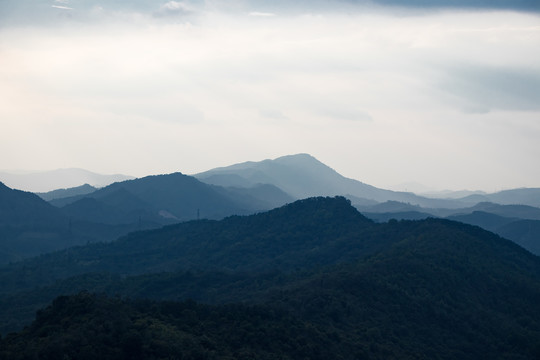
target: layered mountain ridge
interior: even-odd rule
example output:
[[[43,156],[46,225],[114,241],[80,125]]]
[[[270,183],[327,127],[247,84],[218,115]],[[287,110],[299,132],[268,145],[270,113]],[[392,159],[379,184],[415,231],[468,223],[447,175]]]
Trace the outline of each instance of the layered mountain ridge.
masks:
[[[365,357],[380,359],[435,357],[443,359],[508,358],[534,359],[540,351],[540,260],[517,245],[479,228],[448,220],[396,221],[378,224],[366,219],[343,197],[306,199],[266,212],[248,216],[234,216],[219,220],[198,220],[132,234],[108,244],[90,244],[0,268],[0,320],[13,328],[28,322],[38,308],[60,295],[48,308],[39,312],[36,321],[20,333],[2,337],[0,358],[16,359],[32,353],[51,354],[61,353],[80,358],[86,353],[107,358],[128,356],[135,347],[143,359],[163,359],[173,356],[200,356],[218,359],[240,358],[246,353],[256,357],[293,359],[298,357],[351,359]],[[105,293],[116,298],[91,295],[87,291]],[[153,300],[126,300],[118,295]],[[191,341],[189,346],[174,346],[184,341]]]

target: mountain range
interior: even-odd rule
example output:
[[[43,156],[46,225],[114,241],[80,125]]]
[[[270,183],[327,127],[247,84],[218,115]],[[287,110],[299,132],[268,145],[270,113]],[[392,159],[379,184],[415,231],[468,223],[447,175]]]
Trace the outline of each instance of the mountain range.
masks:
[[[486,228],[521,244],[534,253],[539,253],[538,239],[540,235],[536,221],[540,221],[540,208],[524,205],[504,205],[483,202],[476,204],[472,201],[476,195],[458,199],[431,199],[410,193],[389,191],[346,178],[308,154],[298,154],[259,162],[249,162],[211,170],[192,176],[175,173],[116,182],[102,188],[96,188],[88,184],[39,194],[41,198],[48,200],[52,207],[33,195],[33,203],[28,203],[29,193],[10,191],[5,186],[0,198],[6,206],[8,200],[7,193],[20,196],[18,211],[4,210],[5,225],[0,234],[4,239],[0,248],[0,262],[7,262],[87,242],[110,241],[130,231],[154,228],[173,223],[200,218],[217,219],[232,215],[250,214],[271,209],[310,196],[347,196],[358,209],[376,221],[387,221],[391,219],[421,219],[429,217],[441,217],[460,216],[460,220],[474,225],[483,226],[472,214],[479,211],[502,217],[501,223]],[[506,203],[521,204],[525,203],[534,204],[540,201],[539,189],[517,189],[493,194],[482,194],[478,200],[493,199]],[[27,213],[25,222],[13,227],[17,222],[12,217],[26,208]],[[48,227],[34,228],[40,223]],[[35,217],[36,212],[41,214],[39,219]]]
[[[247,162],[210,170],[202,173],[194,174],[195,177],[204,182],[215,185],[243,187],[260,183],[271,184],[281,189],[296,199],[300,199],[313,196],[331,196],[340,195],[357,197],[359,202],[368,201],[382,202],[390,200],[413,203],[428,207],[439,207],[454,208],[464,205],[458,201],[443,199],[432,199],[405,192],[398,192],[382,189],[342,176],[334,170],[308,154],[298,154],[281,157],[273,160],[265,160],[258,162]]]
[[[87,170],[74,168],[60,169],[49,171],[27,171],[23,172],[11,171],[0,171],[0,181],[12,188],[28,191],[37,192],[47,192],[55,190],[77,187],[86,184],[96,187],[102,187],[115,182],[133,179],[132,176],[119,174],[109,175],[98,174]]]
[[[234,216],[221,220],[196,220],[132,234],[107,244],[91,244],[0,267],[0,316],[3,332],[21,329],[41,306],[52,305],[37,312],[36,320],[20,332],[1,337],[0,359],[17,359],[37,353],[53,357],[59,353],[79,359],[98,355],[104,358],[132,357],[134,348],[143,359],[163,359],[178,356],[222,359],[239,358],[376,358],[504,359],[509,358],[534,359],[540,354],[540,259],[517,245],[480,228],[449,220],[393,221],[377,224],[364,217],[344,197],[304,199],[270,211],[248,216]]]
[[[330,196],[341,195],[350,197],[354,204],[362,205],[394,201],[416,205],[426,208],[435,208],[455,209],[467,207],[480,202],[490,202],[508,205],[513,204],[519,204],[540,207],[540,188],[528,188],[507,190],[491,194],[487,193],[468,195],[459,198],[432,198],[424,196],[420,196],[410,192],[401,192],[381,189],[341,175],[309,154],[297,154],[255,162],[246,162],[210,170],[193,175],[203,182],[215,185],[245,187],[260,183],[271,184],[281,189],[296,199],[300,199],[312,196]]]
[[[246,214],[275,207],[293,199],[274,186],[266,184],[258,184],[248,188],[227,188],[206,184],[193,177],[177,173],[163,175],[157,175],[115,183],[88,194],[59,198],[51,200],[51,204],[58,206],[67,214],[74,217],[91,221],[109,223],[125,223],[134,222],[141,218],[163,224],[194,219],[198,217],[214,219],[234,214]]]

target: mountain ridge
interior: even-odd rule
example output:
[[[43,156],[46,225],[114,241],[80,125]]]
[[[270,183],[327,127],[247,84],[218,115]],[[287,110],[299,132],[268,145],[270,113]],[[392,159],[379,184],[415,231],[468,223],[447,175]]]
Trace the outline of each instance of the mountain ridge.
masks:
[[[459,201],[451,200],[432,199],[419,196],[412,193],[398,192],[378,188],[360,181],[344,177],[330,167],[324,164],[309,154],[303,153],[299,154],[282,156],[272,160],[268,159],[258,162],[250,161],[210,170],[193,175],[200,180],[210,179],[214,185],[222,181],[229,184],[239,180],[238,187],[250,183],[268,183],[276,186],[292,196],[298,199],[314,196],[339,196],[350,195],[360,198],[380,202],[392,200],[417,204],[429,207],[444,207],[455,208],[463,205]],[[220,174],[222,178],[215,177]]]
[[[214,354],[217,359],[242,358],[237,351],[249,349],[250,357],[295,359],[299,357],[348,359],[366,358],[434,358],[447,359],[508,358],[535,359],[540,352],[540,259],[513,243],[480,228],[449,220],[393,221],[386,224],[375,224],[364,217],[343,197],[306,199],[257,215],[230,217],[220,221],[202,220],[169,226],[162,229],[135,233],[113,243],[85,246],[100,255],[94,259],[76,248],[9,267],[20,279],[11,279],[23,292],[9,291],[6,268],[0,268],[0,320],[16,325],[17,316],[35,313],[37,302],[49,302],[60,293],[49,308],[39,311],[35,322],[20,332],[2,338],[0,358],[12,359],[27,353],[68,353],[80,359],[83,339],[93,346],[92,356],[112,345],[111,359],[129,348],[122,344],[140,344],[146,358],[165,358],[183,353],[194,346],[171,347],[187,336],[200,338],[200,354]],[[128,269],[142,259],[150,259],[156,264],[164,264],[160,254],[169,255],[188,265],[206,259],[197,269],[163,272],[163,268],[149,266],[139,275]],[[63,259],[82,263],[87,269],[78,276],[68,268],[65,278],[46,282],[50,268],[67,264]],[[90,263],[101,260],[118,266],[100,268],[108,273],[96,274]],[[186,296],[201,296],[218,301],[212,305],[186,300]],[[39,270],[41,289],[30,283],[32,268]],[[83,293],[72,295],[85,287],[92,292],[106,291],[110,298]],[[312,261],[317,251],[331,262]],[[127,300],[125,296],[149,298],[154,300]],[[322,343],[328,353],[316,351]],[[125,308],[134,304],[139,313]],[[130,334],[130,341],[117,334]],[[52,262],[35,263],[49,257]],[[233,338],[223,342],[224,333]],[[233,301],[225,305],[217,299]],[[56,347],[42,345],[62,344]]]
[[[35,192],[47,192],[60,189],[64,189],[76,187],[87,184],[97,187],[102,187],[118,181],[133,179],[134,177],[128,175],[118,174],[107,175],[95,173],[88,170],[77,168],[67,168],[47,171],[19,172],[0,171],[0,180],[10,187]]]

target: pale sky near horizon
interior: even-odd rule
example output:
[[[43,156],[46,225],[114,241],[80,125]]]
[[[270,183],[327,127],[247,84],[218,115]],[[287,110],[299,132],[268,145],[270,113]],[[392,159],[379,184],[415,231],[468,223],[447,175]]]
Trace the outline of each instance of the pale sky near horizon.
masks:
[[[195,1],[131,2],[132,6],[109,7],[85,0],[39,0],[34,8],[22,1],[18,8],[12,0],[0,3],[0,63],[0,169],[41,170],[76,167],[102,173],[120,173],[137,176],[179,171],[190,174],[245,161],[254,161],[307,152],[344,175],[378,187],[390,188],[399,183],[418,182],[436,189],[498,190],[519,187],[540,187],[540,13],[485,10],[430,10],[359,6],[297,8],[275,6],[270,9],[248,2]]]

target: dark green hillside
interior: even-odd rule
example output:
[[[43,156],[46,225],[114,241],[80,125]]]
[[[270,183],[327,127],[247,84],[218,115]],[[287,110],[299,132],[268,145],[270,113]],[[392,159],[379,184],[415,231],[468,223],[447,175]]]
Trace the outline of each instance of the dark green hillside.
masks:
[[[276,187],[269,185],[260,185],[250,188],[226,188],[202,183],[195,178],[178,173],[150,176],[142,178],[114,183],[90,194],[52,200],[52,204],[61,208],[63,213],[74,218],[87,221],[110,224],[125,224],[137,222],[139,218],[145,221],[157,222],[163,225],[200,218],[213,219],[220,219],[226,216],[248,214],[282,205],[292,198]]]
[[[11,189],[0,183],[0,264],[5,264],[45,253],[56,251],[70,247],[98,241],[110,241],[131,231],[159,226],[158,222],[138,221],[137,216],[132,216],[133,222],[120,225],[110,225],[78,220],[77,217],[69,216],[32,193]],[[107,215],[103,208],[94,206],[93,210],[96,217]],[[117,216],[114,211],[109,211],[108,215]]]
[[[391,243],[398,234],[390,234],[381,238],[379,231],[370,220],[364,217],[344,198],[313,198],[299,201],[268,212],[245,217],[235,216],[219,221],[204,220],[194,221],[168,226],[161,229],[134,233],[107,244],[95,244],[46,255],[0,269],[0,294],[16,288],[20,289],[87,272],[109,272],[123,274],[134,274],[192,269],[197,270],[240,270],[245,271],[292,270],[349,261],[373,252]]]
[[[105,200],[100,200],[90,197],[85,197],[61,208],[62,212],[74,219],[78,219],[99,224],[125,224],[136,223],[140,219],[156,223],[156,228],[160,224],[165,221],[156,211],[149,210],[150,206],[125,190],[121,189],[113,193]]]
[[[95,207],[85,212],[87,203],[76,206],[85,197],[95,199],[96,203],[107,210],[105,218],[109,223],[113,221],[126,221],[131,222],[135,221],[141,216],[151,216],[150,220],[161,219],[164,224],[174,221],[197,219],[197,210],[203,218],[218,218],[235,213],[243,213],[247,211],[224,195],[215,190],[212,186],[202,183],[192,177],[177,173],[172,174],[152,176],[115,183],[82,197],[60,199],[53,204],[63,206],[64,211],[68,214],[81,219],[92,221],[96,221]]]
[[[35,322],[19,334],[8,335],[0,344],[0,359],[12,360],[37,358],[42,359],[203,359],[331,359],[349,358],[346,347],[336,341],[336,332],[330,329],[317,328],[285,312],[261,306],[227,305],[218,307],[200,304],[190,301],[179,303],[119,300],[82,293],[75,296],[58,298],[46,309],[39,311]]]
[[[81,239],[75,237],[69,233],[69,219],[62,214],[59,210],[32,193],[11,189],[0,182],[0,264],[4,264],[10,261],[16,261],[29,256],[35,256],[43,252],[57,250],[77,243],[81,244]]]
[[[367,358],[392,358],[471,359],[487,358],[492,359],[536,359],[540,354],[540,260],[511,243],[482,230],[461,224],[432,219],[418,223],[417,234],[396,243],[392,248],[362,262],[316,276],[307,283],[296,285],[271,297],[270,303],[278,304],[311,322],[346,330],[344,336],[356,344],[363,344],[361,353]]]
[[[203,218],[219,218],[234,213],[234,211],[240,210],[225,197],[220,194],[211,187],[190,176],[184,175],[180,173],[172,173],[174,174],[151,176],[112,184],[96,193],[97,198],[104,197],[108,197],[113,193],[120,189],[125,189],[147,203],[152,205],[158,211],[167,211],[179,219],[184,220],[196,219],[198,208]]]
[[[477,227],[440,219],[421,221],[393,221],[380,226],[380,237],[398,233],[393,243],[373,255],[338,265],[290,274],[281,273],[252,275],[238,273],[218,274],[155,274],[123,279],[119,277],[94,275],[71,280],[94,286],[94,290],[124,295],[172,298],[199,294],[203,297],[239,302],[243,304],[211,306],[189,302],[171,303],[118,300],[82,294],[57,299],[48,309],[39,312],[35,322],[19,334],[5,337],[2,346],[5,358],[37,354],[67,354],[75,358],[83,358],[82,348],[101,357],[126,357],[126,351],[136,345],[140,359],[176,357],[212,359],[252,358],[273,359],[323,358],[342,359],[480,359],[537,359],[540,354],[540,260],[515,244]],[[284,208],[274,219],[287,225]]]
[[[420,220],[432,217],[435,217],[431,214],[414,211],[405,211],[401,212],[392,212],[374,213],[362,212],[365,216],[377,222],[386,222],[393,219],[398,220]]]
[[[514,241],[521,246],[527,249],[536,255],[540,255],[540,220],[517,220],[503,225],[496,230],[498,234]]]

